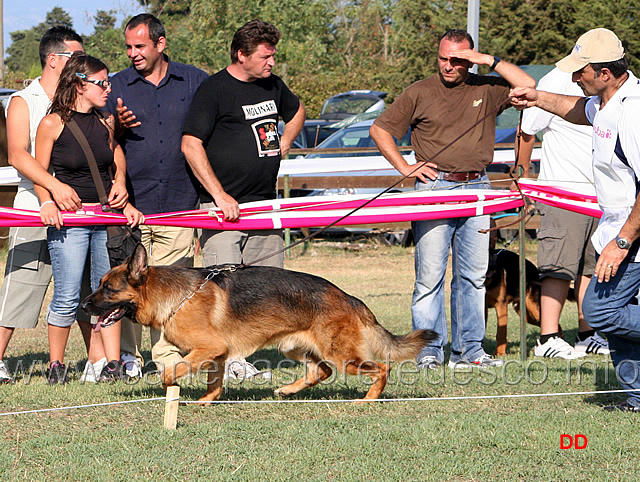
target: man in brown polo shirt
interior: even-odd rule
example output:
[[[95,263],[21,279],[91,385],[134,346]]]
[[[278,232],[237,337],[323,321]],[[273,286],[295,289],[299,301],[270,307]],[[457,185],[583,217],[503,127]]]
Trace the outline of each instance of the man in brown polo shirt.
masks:
[[[473,51],[474,41],[466,31],[449,29],[441,38],[438,56],[438,74],[411,84],[375,122],[370,133],[386,159],[402,174],[416,178],[416,189],[490,189],[485,167],[493,160],[496,115],[509,106],[506,102],[511,86],[535,86],[535,80],[516,66],[497,57]],[[481,346],[485,336],[484,303],[484,282],[488,264],[489,236],[478,231],[489,228],[489,216],[419,221],[411,223],[416,244],[415,257],[416,279],[412,303],[413,329],[431,329],[440,334],[439,339],[423,349],[417,359],[420,368],[436,368],[444,363],[444,347],[448,341],[447,322],[444,298],[444,282],[450,248],[452,252],[453,278],[451,288],[451,355],[448,367],[455,368],[472,366],[489,367],[502,365],[504,360],[492,359]],[[412,143],[420,169],[411,173],[417,166],[409,166],[398,150],[393,138],[401,138],[412,126]],[[502,76],[481,76],[468,72],[473,64],[486,65]],[[446,149],[432,162],[427,161],[470,128],[464,137]],[[474,126],[481,119],[491,112],[485,120]]]

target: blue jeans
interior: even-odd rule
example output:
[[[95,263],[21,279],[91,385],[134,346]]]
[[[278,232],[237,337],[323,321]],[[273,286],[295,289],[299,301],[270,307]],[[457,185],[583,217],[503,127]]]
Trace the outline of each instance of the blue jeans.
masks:
[[[47,229],[47,238],[51,261],[54,283],[54,294],[47,313],[47,322],[52,325],[62,327],[71,326],[75,320],[80,300],[81,285],[86,261],[89,253],[91,286],[92,290],[96,291],[102,277],[110,268],[106,245],[107,235],[105,226],[89,226],[87,227],[63,227],[59,230],[51,227]]]
[[[412,303],[413,329],[432,329],[440,336],[419,354],[418,359],[428,355],[435,356],[440,363],[444,363],[444,346],[448,343],[447,320],[445,305],[445,276],[450,248],[452,253],[451,314],[451,360],[455,362],[461,360],[472,361],[485,354],[482,344],[485,334],[485,289],[484,285],[488,264],[489,234],[478,233],[482,229],[488,229],[490,225],[489,216],[484,216],[417,221],[412,223],[415,244],[415,267],[416,279]],[[415,189],[491,189],[486,175],[478,182],[463,184],[439,179],[425,183],[417,181]]]
[[[598,283],[597,278],[593,276],[586,292],[583,303],[583,310],[585,319],[593,329],[603,332],[607,335],[611,352],[611,357],[616,371],[616,375],[623,389],[632,390],[640,390],[640,307],[637,303],[637,297],[640,286],[640,263],[625,263],[621,264],[616,275],[608,282]],[[635,406],[640,406],[640,391],[629,394],[629,403]]]

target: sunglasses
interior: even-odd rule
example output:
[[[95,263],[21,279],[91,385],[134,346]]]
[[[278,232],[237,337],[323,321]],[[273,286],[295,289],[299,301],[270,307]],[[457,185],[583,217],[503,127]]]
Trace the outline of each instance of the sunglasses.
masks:
[[[75,54],[84,54],[84,51],[76,51],[72,52],[66,52],[52,53],[52,55],[61,56],[65,57],[70,58]]]
[[[82,73],[77,73],[75,74],[83,80],[83,81],[94,84],[106,90],[107,89],[111,87],[111,82],[108,80],[102,80],[88,79],[86,75]]]

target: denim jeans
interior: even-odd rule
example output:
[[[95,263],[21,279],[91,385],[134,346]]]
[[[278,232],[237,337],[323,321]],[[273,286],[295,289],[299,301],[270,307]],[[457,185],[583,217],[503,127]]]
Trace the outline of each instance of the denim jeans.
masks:
[[[47,322],[52,325],[63,327],[71,326],[75,320],[80,300],[81,285],[86,261],[89,253],[91,286],[92,290],[96,290],[102,277],[110,268],[106,245],[107,235],[105,226],[71,227],[62,227],[58,230],[50,226],[47,231],[47,238],[51,261],[54,283],[54,294],[47,313]]]
[[[472,217],[416,221],[412,224],[415,243],[415,267],[416,279],[412,303],[412,320],[414,329],[432,329],[440,336],[419,354],[418,360],[427,355],[435,356],[440,363],[444,363],[444,346],[448,343],[447,320],[445,305],[445,276],[450,248],[452,256],[451,311],[451,359],[455,362],[460,360],[473,361],[485,353],[482,346],[485,334],[485,289],[484,285],[488,264],[489,234],[483,234],[478,231],[489,228],[490,222],[489,215]],[[477,182],[462,184],[438,179],[427,183],[417,182],[416,189],[491,189],[486,175]]]
[[[640,286],[640,263],[622,263],[615,276],[608,282],[598,283],[597,278],[593,276],[586,292],[583,303],[583,310],[585,319],[593,329],[599,330],[607,335],[611,352],[611,357],[616,371],[616,375],[623,389],[632,390],[640,390],[640,307],[637,303],[637,297]],[[640,406],[640,391],[629,394],[629,403],[635,406]]]

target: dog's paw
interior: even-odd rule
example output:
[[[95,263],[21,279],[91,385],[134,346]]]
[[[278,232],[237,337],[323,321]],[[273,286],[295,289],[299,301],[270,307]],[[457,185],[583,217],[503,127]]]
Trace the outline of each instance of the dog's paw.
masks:
[[[274,391],[274,395],[278,397],[285,398],[292,394],[286,390],[286,387],[281,387],[275,390]]]

